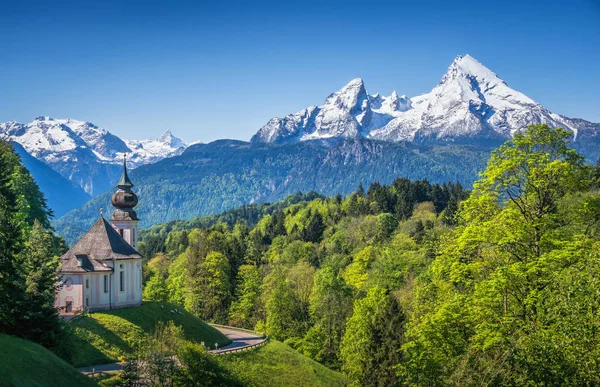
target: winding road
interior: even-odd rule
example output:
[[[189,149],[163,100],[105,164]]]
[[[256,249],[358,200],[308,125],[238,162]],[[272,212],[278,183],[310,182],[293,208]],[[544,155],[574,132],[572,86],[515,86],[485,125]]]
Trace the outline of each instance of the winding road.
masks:
[[[265,342],[268,338],[249,331],[235,330],[230,327],[216,326],[212,326],[216,329],[229,338],[232,342],[224,347],[211,350],[207,352],[219,355],[236,351]],[[121,372],[126,363],[124,362],[117,362],[113,363],[84,367],[77,369],[83,374],[88,375],[94,373],[108,373]]]

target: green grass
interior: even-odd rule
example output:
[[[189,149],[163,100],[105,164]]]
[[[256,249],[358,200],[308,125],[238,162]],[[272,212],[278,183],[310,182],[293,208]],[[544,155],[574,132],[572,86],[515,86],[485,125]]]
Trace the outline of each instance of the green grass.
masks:
[[[202,342],[213,349],[216,342],[220,348],[230,343],[229,339],[214,328],[208,325],[179,306],[165,303],[153,302],[145,302],[142,306],[101,312],[95,312],[74,321],[70,324],[73,332],[72,353],[71,361],[74,366],[80,367],[117,362],[121,356],[126,356],[132,352],[132,346],[139,341],[141,337],[153,333],[156,324],[160,321],[164,322],[171,321],[182,328],[186,340],[198,343]],[[176,309],[178,313],[171,313]]]
[[[17,338],[0,334],[0,386],[96,386],[94,382],[81,374],[74,368],[43,347],[32,342]]]
[[[348,381],[343,374],[333,371],[318,363],[302,355],[288,346],[280,342],[270,340],[267,344],[259,348],[237,353],[217,356],[218,364],[235,378],[250,386],[346,386]]]

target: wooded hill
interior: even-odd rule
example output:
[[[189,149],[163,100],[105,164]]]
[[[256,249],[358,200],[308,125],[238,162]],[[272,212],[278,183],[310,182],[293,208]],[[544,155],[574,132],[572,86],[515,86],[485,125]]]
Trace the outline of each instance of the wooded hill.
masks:
[[[568,146],[568,132],[537,124],[494,151],[485,170],[469,194],[458,184],[435,185],[424,181],[395,180],[391,185],[372,184],[345,197],[330,197],[298,202],[263,216],[258,222],[218,223],[206,227],[174,230],[162,236],[160,232],[147,232],[141,245],[149,259],[144,297],[177,303],[206,321],[223,322],[263,331],[327,366],[342,370],[355,385],[590,385],[600,383],[600,342],[598,309],[600,305],[600,196],[597,189],[600,169],[585,164],[584,158]]]

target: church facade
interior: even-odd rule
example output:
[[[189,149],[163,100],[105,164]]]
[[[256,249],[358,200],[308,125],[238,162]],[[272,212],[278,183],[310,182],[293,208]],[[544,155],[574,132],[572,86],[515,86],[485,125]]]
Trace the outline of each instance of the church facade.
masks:
[[[136,194],[132,191],[133,185],[128,177],[126,163],[124,159],[123,173],[111,200],[115,208],[109,223],[102,215],[70,250],[60,258],[61,266],[61,278],[55,301],[55,305],[61,313],[72,313],[83,310],[90,311],[113,309],[124,307],[142,305],[142,256],[137,250],[137,225],[139,220],[134,209],[138,202]]]

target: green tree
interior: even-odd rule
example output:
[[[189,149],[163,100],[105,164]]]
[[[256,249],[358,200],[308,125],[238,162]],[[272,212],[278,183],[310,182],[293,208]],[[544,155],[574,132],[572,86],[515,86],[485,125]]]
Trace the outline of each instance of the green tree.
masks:
[[[18,314],[18,305],[14,303],[22,297],[22,287],[19,283],[20,276],[16,259],[22,247],[22,234],[20,230],[22,225],[17,216],[17,196],[12,188],[12,173],[13,169],[11,160],[12,148],[6,143],[0,140],[0,306],[0,332],[12,334],[17,334],[18,325],[16,321],[16,314]]]
[[[200,311],[200,316],[209,321],[226,322],[228,308],[231,300],[230,268],[228,260],[222,253],[214,252],[210,252],[205,258],[201,266],[198,278],[198,295],[201,304]]]
[[[590,168],[584,165],[584,159],[568,146],[569,133],[561,129],[552,129],[544,125],[533,125],[495,151],[470,197],[461,204],[459,227],[446,239],[440,254],[416,290],[419,314],[415,314],[404,349],[408,357],[399,370],[410,384],[425,385],[587,385],[599,382],[592,369],[596,369],[597,335],[585,327],[599,323],[596,317],[583,313],[581,308],[594,308],[586,299],[595,287],[586,268],[597,265],[595,225],[600,216],[600,200],[595,193],[584,194],[590,185]],[[576,356],[578,348],[591,348],[586,352]],[[578,285],[587,282],[586,291]]]
[[[278,340],[285,340],[291,338],[300,338],[305,334],[307,327],[307,321],[304,308],[301,302],[293,291],[287,279],[288,269],[277,265],[264,279],[262,287],[262,297],[265,308],[266,319],[264,324],[266,333],[271,337]]]
[[[230,307],[229,320],[231,325],[253,329],[259,318],[260,289],[262,281],[259,268],[253,265],[243,265],[239,267],[235,298]]]
[[[52,235],[44,229],[41,223],[35,220],[23,252],[21,262],[24,280],[23,304],[19,312],[19,324],[23,332],[22,336],[50,347],[55,344],[61,332],[60,323],[57,310],[54,305],[58,275],[59,263]]]
[[[347,373],[353,385],[362,386],[387,386],[394,385],[397,381],[396,372],[393,367],[401,360],[400,347],[404,330],[404,315],[394,297],[389,295],[386,290],[378,287],[372,287],[367,293],[366,297],[355,301],[353,314],[347,322],[346,329],[341,346],[342,369]]]
[[[313,325],[307,333],[301,347],[301,351],[312,358],[331,367],[339,368],[340,364],[338,359],[341,342],[345,329],[346,320],[352,314],[352,290],[344,281],[331,267],[326,267],[317,271],[310,297],[310,315]]]
[[[323,233],[326,227],[322,215],[317,211],[310,219],[308,224],[306,226],[303,231],[303,239],[308,242],[318,243],[321,241]]]

